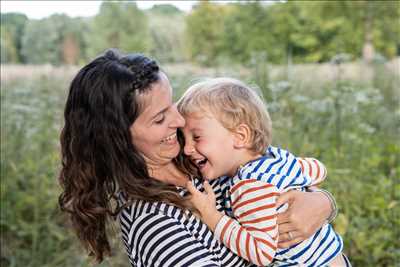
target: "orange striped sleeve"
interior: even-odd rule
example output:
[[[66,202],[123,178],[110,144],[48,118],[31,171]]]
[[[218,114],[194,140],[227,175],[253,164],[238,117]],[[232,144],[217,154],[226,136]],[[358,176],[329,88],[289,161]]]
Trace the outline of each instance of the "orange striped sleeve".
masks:
[[[234,219],[227,216],[223,216],[215,228],[215,236],[221,240],[233,252],[252,263],[259,266],[265,266],[271,263],[276,253],[278,237],[276,200],[279,195],[278,189],[273,185],[253,179],[237,181],[230,191],[232,202],[236,204],[232,207]]]
[[[240,196],[237,197],[236,201],[232,202],[232,206],[235,206],[237,201],[242,198],[245,194],[247,194],[260,190],[265,189],[274,185],[270,184],[266,184],[264,185],[252,187],[242,192]],[[230,191],[233,192],[233,191],[234,190]]]
[[[245,201],[242,201],[239,203],[238,204],[236,200],[235,203],[237,205],[233,205],[232,204],[233,208],[237,209],[248,204],[252,204],[251,203],[262,199],[263,198],[268,198],[274,196],[279,196],[279,193],[275,192],[273,192],[267,195],[261,195],[257,197],[253,198],[250,199]]]
[[[223,227],[221,234],[221,239],[224,240],[225,240],[227,236],[227,242],[226,240],[225,244],[229,249],[230,247],[230,236],[226,234],[227,231],[231,223],[233,223],[233,220],[228,220],[224,226]]]
[[[313,158],[297,158],[301,166],[302,171],[303,175],[305,175],[311,178],[312,180],[312,184],[310,185],[316,185],[322,182],[326,179],[327,173],[327,171],[325,165],[318,160]]]

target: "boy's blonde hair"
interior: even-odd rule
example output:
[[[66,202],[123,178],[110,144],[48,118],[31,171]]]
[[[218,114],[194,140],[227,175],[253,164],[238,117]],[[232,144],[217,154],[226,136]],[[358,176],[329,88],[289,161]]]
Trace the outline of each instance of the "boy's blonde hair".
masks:
[[[178,111],[185,116],[196,114],[212,115],[227,129],[232,131],[241,124],[247,124],[251,131],[251,145],[250,149],[254,152],[264,154],[267,147],[271,144],[272,138],[272,125],[270,117],[260,93],[238,80],[230,78],[215,78],[199,82],[191,86],[183,95],[178,102]]]

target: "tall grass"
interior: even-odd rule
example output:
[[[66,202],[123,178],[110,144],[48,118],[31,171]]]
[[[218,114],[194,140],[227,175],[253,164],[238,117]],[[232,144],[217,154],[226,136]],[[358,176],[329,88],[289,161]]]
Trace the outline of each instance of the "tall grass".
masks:
[[[334,194],[340,207],[340,213],[334,224],[338,232],[343,236],[345,243],[345,252],[349,255],[354,266],[398,266],[400,262],[400,202],[400,91],[399,68],[394,72],[389,71],[382,62],[376,62],[371,65],[373,78],[369,80],[359,81],[345,79],[341,63],[331,67],[337,74],[334,80],[321,83],[321,79],[314,82],[305,82],[301,79],[273,81],[263,86],[273,121],[273,143],[289,149],[298,155],[317,157],[326,164],[328,171],[328,179],[322,186]]]
[[[334,193],[340,208],[340,214],[335,222],[336,229],[343,235],[345,242],[345,252],[350,256],[354,266],[397,266],[400,258],[399,238],[400,150],[398,138],[400,125],[399,92],[400,84],[398,74],[388,71],[383,64],[374,64],[374,78],[367,81],[349,81],[344,74],[325,82],[323,77],[314,80],[309,77],[280,75],[270,76],[271,69],[264,64],[260,68],[255,61],[253,68],[244,72],[237,70],[207,70],[207,73],[188,71],[170,71],[171,82],[177,93],[176,98],[199,76],[228,75],[243,79],[252,83],[258,83],[264,92],[273,121],[274,133],[274,144],[287,148],[296,154],[317,157],[327,165],[329,176],[323,187]],[[58,136],[63,123],[62,114],[69,77],[42,75],[24,79],[2,81],[1,88],[1,252],[1,266],[90,266],[90,262],[71,231],[70,226],[57,208],[57,198],[60,192],[57,182],[57,173],[60,166]],[[117,224],[112,238],[116,255],[100,266],[130,266],[120,241]],[[340,71],[341,65],[335,66],[331,69]]]

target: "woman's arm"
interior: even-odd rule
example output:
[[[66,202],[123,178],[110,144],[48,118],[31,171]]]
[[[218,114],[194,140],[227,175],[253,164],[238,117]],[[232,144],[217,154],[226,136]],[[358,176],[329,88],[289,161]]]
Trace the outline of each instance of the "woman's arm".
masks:
[[[277,206],[288,203],[290,207],[285,212],[278,215],[279,234],[280,236],[278,246],[284,248],[291,246],[308,238],[327,222],[333,220],[337,212],[335,200],[331,194],[324,190],[317,189],[315,186],[319,184],[325,180],[327,175],[327,171],[324,164],[313,158],[304,158],[296,157],[300,164],[303,175],[310,177],[312,180],[312,192],[289,191],[278,198]]]
[[[320,191],[310,192],[302,192],[293,190],[283,194],[278,198],[277,205],[278,206],[288,203],[289,207],[285,212],[278,214],[278,223],[279,237],[280,235],[278,246],[281,248],[286,248],[298,243],[308,238],[327,222],[328,218],[332,218],[332,214],[336,213],[335,199],[330,199],[326,193]]]

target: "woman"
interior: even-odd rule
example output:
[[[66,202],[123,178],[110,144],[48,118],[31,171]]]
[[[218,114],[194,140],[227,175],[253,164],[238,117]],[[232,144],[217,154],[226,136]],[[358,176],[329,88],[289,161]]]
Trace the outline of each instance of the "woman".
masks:
[[[123,239],[132,266],[244,266],[248,264],[223,246],[212,236],[212,232],[195,215],[196,211],[190,203],[190,197],[185,188],[186,183],[191,179],[199,190],[203,190],[201,181],[191,175],[178,155],[181,147],[177,138],[177,130],[186,124],[172,102],[172,89],[167,78],[154,61],[142,55],[132,54],[123,56],[114,50],[110,50],[81,69],[72,81],[65,109],[65,125],[61,133],[62,165],[60,180],[63,190],[59,200],[62,210],[69,212],[75,231],[88,252],[99,262],[111,252],[106,232],[107,220],[113,215],[119,215]],[[324,193],[318,192],[312,193],[290,192],[279,200],[280,204],[290,202],[290,208],[278,218],[281,247],[286,247],[302,240],[310,235],[322,225],[331,212],[331,203]],[[217,197],[217,207],[221,212],[225,209],[220,197],[224,182],[217,180],[211,184]],[[118,206],[114,208],[112,198],[118,198]]]

